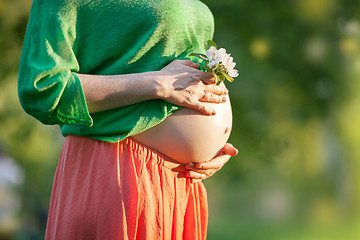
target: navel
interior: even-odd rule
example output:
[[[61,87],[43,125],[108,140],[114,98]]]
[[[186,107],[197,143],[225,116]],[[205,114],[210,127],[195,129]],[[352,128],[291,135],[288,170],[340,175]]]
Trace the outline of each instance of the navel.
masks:
[[[225,129],[225,132],[224,133],[226,134],[230,132],[231,130],[231,126],[232,125],[228,124]]]

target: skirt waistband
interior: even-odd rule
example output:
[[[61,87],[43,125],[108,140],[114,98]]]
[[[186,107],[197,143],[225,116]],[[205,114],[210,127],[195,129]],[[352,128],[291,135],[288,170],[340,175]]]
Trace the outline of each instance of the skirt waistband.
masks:
[[[135,140],[130,137],[127,138],[122,141],[131,148],[134,152],[143,156],[146,156],[147,159],[153,159],[151,160],[158,162],[156,163],[167,168],[172,169],[180,167],[186,165],[173,159],[139,142]]]

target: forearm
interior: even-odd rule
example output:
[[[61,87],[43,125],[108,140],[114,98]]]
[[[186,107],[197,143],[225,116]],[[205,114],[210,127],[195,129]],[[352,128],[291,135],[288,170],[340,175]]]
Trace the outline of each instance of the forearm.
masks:
[[[108,110],[129,105],[148,100],[156,98],[156,91],[157,87],[156,80],[160,72],[145,72],[147,73],[142,73],[118,75],[96,75],[78,74],[85,96],[87,103],[88,109],[90,113]]]
[[[215,81],[214,76],[210,73],[203,72],[197,69],[200,65],[188,60],[175,60],[159,71],[119,75],[94,75],[78,74],[85,96],[89,112],[91,113],[108,110],[133,104],[152,99],[162,99],[168,102],[185,107],[192,108],[207,115],[214,115],[215,111],[201,102],[220,103],[226,101],[226,97],[227,91],[225,87],[214,85]]]

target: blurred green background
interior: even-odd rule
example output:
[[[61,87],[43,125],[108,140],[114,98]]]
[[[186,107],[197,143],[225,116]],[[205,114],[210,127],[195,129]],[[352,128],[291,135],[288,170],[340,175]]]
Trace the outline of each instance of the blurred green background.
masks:
[[[234,125],[230,140],[239,150],[239,155],[231,159],[222,171],[205,181],[208,191],[210,209],[208,239],[295,240],[321,240],[360,239],[360,27],[360,1],[320,0],[203,0],[214,13],[216,23],[215,42],[232,53],[240,75],[233,84],[226,84],[230,90],[234,116]],[[63,138],[57,126],[44,126],[23,112],[18,101],[16,92],[18,63],[31,4],[31,0],[0,0],[0,239],[43,239],[52,181]]]

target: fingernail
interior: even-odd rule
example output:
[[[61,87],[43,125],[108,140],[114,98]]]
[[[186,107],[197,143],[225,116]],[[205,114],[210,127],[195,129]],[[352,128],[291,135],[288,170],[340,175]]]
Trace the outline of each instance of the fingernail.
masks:
[[[212,110],[211,114],[214,115],[216,115],[216,111],[214,110]]]
[[[225,96],[224,96],[221,98],[222,102],[226,102],[226,100],[227,100]]]
[[[238,149],[236,149],[235,154],[236,156],[239,152]]]
[[[203,167],[203,165],[199,163],[197,165],[196,163],[196,168],[200,168],[199,169]]]

